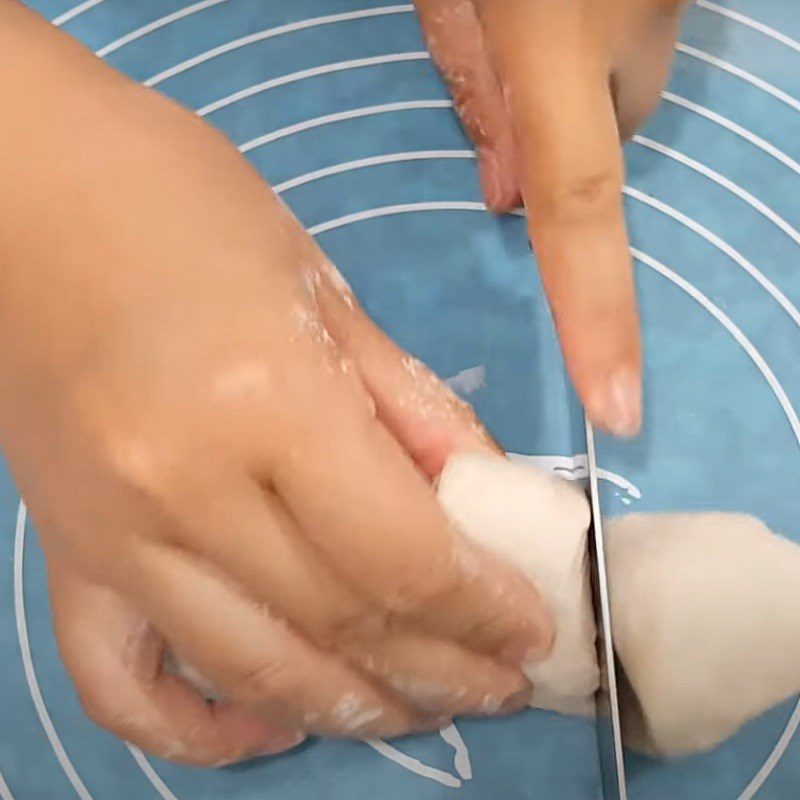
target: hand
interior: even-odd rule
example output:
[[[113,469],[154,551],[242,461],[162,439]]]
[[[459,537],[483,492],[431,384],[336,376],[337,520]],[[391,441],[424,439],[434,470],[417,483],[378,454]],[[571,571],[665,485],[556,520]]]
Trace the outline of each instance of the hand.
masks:
[[[672,0],[415,0],[432,54],[452,92],[458,114],[477,148],[479,172],[488,207],[505,212],[525,200],[531,237],[570,375],[593,421],[617,435],[634,435],[641,424],[641,354],[634,286],[621,200],[623,168],[619,142],[629,137],[655,107],[669,70],[683,1]]]
[[[0,145],[15,156],[0,164],[2,281],[0,308],[0,440],[42,537],[60,652],[88,714],[100,725],[158,755],[190,763],[217,764],[290,747],[307,733],[358,738],[393,735],[440,725],[456,714],[497,713],[523,707],[529,690],[519,665],[548,651],[553,635],[551,620],[534,590],[520,575],[465,541],[447,523],[429,482],[453,449],[493,446],[473,417],[427,370],[398,349],[367,319],[331,265],[269,188],[224,138],[170,102],[127,81],[17,4],[0,4],[0,47],[12,61],[0,74],[0,90],[17,111],[0,122]],[[210,706],[188,683],[162,668],[166,649],[192,665],[222,698]]]

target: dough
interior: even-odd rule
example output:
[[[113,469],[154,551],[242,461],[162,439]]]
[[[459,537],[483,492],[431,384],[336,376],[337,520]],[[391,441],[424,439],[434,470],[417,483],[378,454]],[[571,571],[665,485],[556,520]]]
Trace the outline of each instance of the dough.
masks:
[[[701,514],[637,514],[611,521],[606,527],[613,631],[616,649],[630,685],[623,704],[628,744],[659,755],[680,755],[710,749],[736,732],[744,723],[800,691],[800,547],[770,531],[764,524],[748,515],[705,513]]]
[[[466,453],[450,459],[439,478],[438,498],[446,513],[461,530],[478,543],[516,565],[533,580],[554,613],[558,624],[556,641],[548,659],[525,670],[534,687],[532,705],[569,714],[594,714],[594,693],[599,679],[595,648],[595,625],[588,578],[587,533],[590,517],[588,503],[580,488],[542,470],[501,458]]]
[[[737,731],[741,725],[800,690],[800,548],[751,517],[734,514],[690,514],[632,515],[606,523],[608,562],[615,644],[623,669],[621,698],[626,745],[655,754],[673,756],[710,749]],[[482,455],[457,455],[447,464],[440,479],[439,498],[448,516],[471,538],[520,567],[535,582],[555,613],[558,627],[556,645],[547,660],[526,670],[535,687],[531,705],[566,713],[590,713],[598,680],[586,558],[589,505],[580,489],[531,466]]]

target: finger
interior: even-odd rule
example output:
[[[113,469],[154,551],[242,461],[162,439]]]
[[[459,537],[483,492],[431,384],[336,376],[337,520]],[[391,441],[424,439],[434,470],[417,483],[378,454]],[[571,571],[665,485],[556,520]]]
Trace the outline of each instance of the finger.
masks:
[[[586,3],[564,3],[557,9],[545,1],[509,0],[497,4],[480,0],[481,17],[503,80],[517,138],[530,232],[570,375],[593,421],[617,435],[632,435],[639,429],[641,417],[640,342],[632,269],[621,201],[623,170],[618,131],[608,85],[609,61],[593,32],[603,27],[602,8]]]
[[[130,565],[136,602],[168,642],[236,707],[264,716],[284,728],[329,736],[368,738],[398,735],[417,730],[423,722],[409,707],[379,689],[336,656],[321,652],[286,623],[272,616],[265,607],[247,598],[229,578],[223,578],[212,566],[184,551],[142,543]]]
[[[210,704],[183,680],[162,671],[163,643],[153,630],[117,595],[108,589],[89,584],[63,570],[51,568],[48,572],[56,635],[60,653],[87,713],[97,724],[154,755],[187,764],[211,766],[231,763],[253,757],[281,752],[297,745],[305,737],[294,730],[277,727],[224,703]]]
[[[659,102],[661,90],[668,80],[674,56],[674,46],[678,33],[683,3],[673,3],[656,11],[648,10],[638,22],[636,29],[629,38],[630,45],[615,57],[612,81],[612,91],[621,138],[624,141],[630,138],[635,132],[655,110]]]
[[[515,171],[513,136],[498,83],[490,65],[483,38],[483,33],[470,0],[416,0],[415,4],[431,55],[448,87],[453,98],[455,108],[468,135],[476,147],[481,184],[487,205],[494,211],[506,211],[519,205],[520,193]]]
[[[347,652],[372,675],[379,678],[423,712],[441,715],[446,708],[450,716],[511,714],[527,706],[531,697],[531,686],[518,670],[500,664],[490,658],[469,651],[450,642],[409,632],[395,631],[376,648],[371,641],[350,641]]]
[[[495,655],[509,651],[521,659],[548,651],[553,636],[552,623],[537,593],[518,572],[454,533],[430,486],[387,430],[368,411],[360,387],[342,371],[321,369],[313,363],[306,366],[305,392],[281,423],[288,445],[274,454],[265,465],[265,474],[301,529],[338,573],[358,592],[396,618],[417,623],[432,634],[462,642],[476,650]]]
[[[467,648],[394,626],[383,611],[347,589],[319,559],[319,553],[306,542],[277,498],[265,496],[254,483],[248,492],[240,488],[235,497],[226,497],[225,487],[217,487],[214,502],[203,504],[203,519],[191,521],[192,537],[183,544],[196,549],[247,589],[248,595],[265,604],[276,618],[287,620],[323,651],[334,652],[406,700],[424,714],[450,718],[456,715],[477,714],[515,702],[515,698],[528,687],[520,671],[468,652]],[[219,536],[222,529],[235,534],[236,547],[230,547],[231,536]]]
[[[469,405],[463,401],[427,367],[397,346],[369,319],[350,294],[343,294],[340,283],[335,277],[335,268],[330,264],[319,286],[318,299],[326,326],[347,357],[351,358],[368,392],[376,402],[378,418],[397,439],[424,473],[431,477],[438,475],[447,459],[454,451],[477,450],[500,452],[499,446],[494,442]]]

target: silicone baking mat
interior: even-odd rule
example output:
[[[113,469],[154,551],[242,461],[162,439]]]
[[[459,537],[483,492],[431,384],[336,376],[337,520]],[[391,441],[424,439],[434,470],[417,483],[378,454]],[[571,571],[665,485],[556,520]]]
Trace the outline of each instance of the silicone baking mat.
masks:
[[[481,207],[473,159],[426,53],[411,7],[374,0],[94,0],[32,0],[30,4],[124,71],[180,101],[226,132],[279,191],[345,273],[367,308],[389,333],[467,396],[508,451],[531,456],[567,476],[581,474],[582,460],[572,457],[569,400],[549,318],[519,217],[493,218]],[[626,200],[641,299],[647,362],[647,429],[634,444],[600,441],[606,511],[718,508],[752,512],[797,541],[800,535],[800,317],[800,74],[800,5],[794,0],[701,0],[687,12],[669,91],[657,116],[627,149]],[[311,798],[407,800],[411,798],[593,800],[600,797],[594,734],[589,722],[534,711],[503,721],[461,721],[441,734],[384,744],[310,742],[291,754],[221,771],[190,770],[147,758],[87,722],[57,657],[51,632],[41,552],[7,472],[0,466],[0,796],[4,800],[307,800]],[[800,796],[800,708],[796,699],[756,720],[714,752],[673,763],[633,757],[629,765],[633,800],[791,800]]]

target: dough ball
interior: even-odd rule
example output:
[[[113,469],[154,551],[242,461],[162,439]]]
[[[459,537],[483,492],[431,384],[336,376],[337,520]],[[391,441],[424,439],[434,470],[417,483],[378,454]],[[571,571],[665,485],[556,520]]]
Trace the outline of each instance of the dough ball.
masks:
[[[534,688],[532,705],[569,714],[592,714],[599,675],[595,651],[595,627],[588,579],[587,534],[590,517],[587,499],[579,488],[542,470],[497,456],[478,454],[458,454],[450,459],[439,478],[438,498],[446,513],[465,535],[521,569],[537,587],[555,615],[558,630],[554,646],[547,660],[525,668]]]
[[[742,514],[706,513],[698,514],[637,514],[606,522],[613,629],[616,649],[630,687],[623,695],[624,728],[628,745],[656,754],[674,756],[711,749],[737,731],[746,722],[800,691],[800,547],[773,533],[759,520]]]

